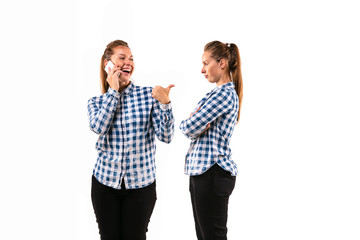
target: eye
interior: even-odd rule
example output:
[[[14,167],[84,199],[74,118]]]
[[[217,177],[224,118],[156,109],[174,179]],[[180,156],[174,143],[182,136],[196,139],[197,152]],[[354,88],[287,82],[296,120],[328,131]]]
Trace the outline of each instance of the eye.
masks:
[[[134,61],[134,59],[132,58],[129,59],[130,61]]]
[[[119,57],[119,59],[124,60],[126,58],[122,57]]]

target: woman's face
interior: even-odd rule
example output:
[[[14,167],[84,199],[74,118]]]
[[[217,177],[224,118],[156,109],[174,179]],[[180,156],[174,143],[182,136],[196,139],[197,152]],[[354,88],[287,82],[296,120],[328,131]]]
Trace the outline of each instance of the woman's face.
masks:
[[[207,51],[206,50],[203,54],[202,58],[203,66],[201,72],[210,83],[217,83],[221,78],[222,74],[222,70],[220,66],[220,62],[218,62],[213,58],[211,57],[211,53]]]
[[[124,82],[130,81],[130,78],[134,70],[135,65],[134,62],[133,56],[130,49],[124,46],[118,46],[114,48],[113,49],[114,53],[111,57],[111,61],[114,63],[115,67],[120,67],[121,73],[119,77],[121,81],[126,81]]]

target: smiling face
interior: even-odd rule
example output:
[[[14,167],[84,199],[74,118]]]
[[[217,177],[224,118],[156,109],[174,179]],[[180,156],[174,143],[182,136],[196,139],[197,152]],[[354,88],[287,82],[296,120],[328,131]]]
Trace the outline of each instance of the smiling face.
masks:
[[[134,62],[133,56],[130,49],[128,47],[122,46],[118,46],[114,48],[113,49],[114,52],[110,59],[114,63],[115,67],[120,67],[120,68],[122,72],[119,77],[121,81],[127,82],[130,81],[130,78],[134,70],[135,65]],[[104,66],[106,66],[107,61],[106,59],[104,63]]]

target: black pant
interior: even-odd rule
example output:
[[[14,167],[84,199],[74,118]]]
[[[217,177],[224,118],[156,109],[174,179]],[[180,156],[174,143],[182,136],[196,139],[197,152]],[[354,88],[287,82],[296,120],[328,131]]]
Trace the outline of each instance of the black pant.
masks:
[[[227,240],[227,217],[229,196],[231,195],[235,185],[236,177],[231,175],[231,173],[222,169],[219,165],[215,164],[211,168],[201,175],[195,176],[190,176],[190,191],[196,230],[198,240]]]
[[[147,227],[156,201],[156,182],[144,188],[138,189],[131,189],[127,190],[123,185],[121,190],[114,189],[99,183],[93,175],[92,180],[91,198],[99,229],[101,240],[145,240],[146,238]]]

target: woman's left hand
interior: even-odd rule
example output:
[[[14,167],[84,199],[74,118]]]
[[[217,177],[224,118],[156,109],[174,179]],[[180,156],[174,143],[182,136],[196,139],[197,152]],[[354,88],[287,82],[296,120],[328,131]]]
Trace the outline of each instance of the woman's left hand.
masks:
[[[160,103],[164,104],[168,104],[170,102],[169,95],[170,89],[173,87],[175,87],[175,85],[171,84],[166,88],[164,88],[160,86],[155,86],[152,91],[152,97],[159,101]]]

